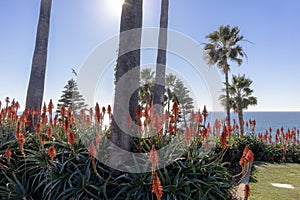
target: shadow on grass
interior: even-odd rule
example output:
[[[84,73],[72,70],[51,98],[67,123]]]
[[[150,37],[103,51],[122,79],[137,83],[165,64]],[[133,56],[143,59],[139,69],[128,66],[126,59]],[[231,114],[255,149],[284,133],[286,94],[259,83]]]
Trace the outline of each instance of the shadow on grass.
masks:
[[[257,166],[260,167],[267,167],[267,163],[266,162],[256,161],[255,161],[252,166],[250,179],[249,182],[250,184],[250,182],[253,183],[257,183],[258,181],[257,176],[257,172],[256,174],[257,170],[256,168]]]

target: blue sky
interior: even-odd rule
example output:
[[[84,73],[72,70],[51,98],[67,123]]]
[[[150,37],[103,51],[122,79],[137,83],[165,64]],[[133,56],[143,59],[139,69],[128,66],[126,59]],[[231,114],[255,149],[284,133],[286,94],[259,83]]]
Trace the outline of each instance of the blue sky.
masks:
[[[231,72],[235,74],[244,74],[253,80],[254,95],[258,97],[258,105],[249,109],[251,111],[300,111],[300,71],[298,59],[300,55],[299,50],[300,38],[299,14],[300,2],[296,0],[281,1],[277,0],[246,0],[242,1],[234,0],[219,0],[215,1],[207,0],[170,0],[169,17],[169,28],[180,32],[192,38],[200,44],[206,42],[205,35],[217,29],[220,25],[229,24],[233,26],[239,26],[242,35],[253,43],[244,42],[241,44],[248,56],[241,67],[231,64]],[[63,87],[72,76],[71,67],[79,71],[81,66],[90,53],[100,44],[119,32],[120,8],[112,8],[112,0],[53,0],[48,56],[48,60],[44,100],[48,102],[51,97],[55,102],[60,97]],[[35,37],[39,11],[39,0],[1,0],[0,5],[0,67],[1,71],[0,86],[0,99],[4,100],[6,96],[17,99],[24,106],[31,65],[31,61],[35,43]],[[144,27],[158,27],[160,10],[160,0],[144,0]],[[168,65],[177,65],[179,74],[184,67],[184,63],[168,55]],[[156,58],[155,52],[143,55],[144,63],[154,63]],[[112,85],[105,80],[99,82],[99,86]],[[98,96],[112,94],[111,88]],[[205,104],[206,98],[196,100]],[[106,77],[112,77],[109,69]],[[199,88],[196,84],[191,88]],[[220,74],[223,81],[223,74]]]

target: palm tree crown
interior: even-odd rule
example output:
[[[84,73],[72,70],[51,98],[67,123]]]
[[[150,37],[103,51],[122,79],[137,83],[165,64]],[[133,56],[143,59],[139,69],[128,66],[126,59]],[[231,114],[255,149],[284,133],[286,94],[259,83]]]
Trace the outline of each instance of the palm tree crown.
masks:
[[[252,85],[252,80],[248,78],[245,78],[245,75],[236,75],[238,76],[233,75],[232,79],[232,83],[229,85],[230,103],[230,107],[235,111],[233,112],[238,112],[239,108],[244,109],[249,109],[247,108],[251,105],[256,105],[257,103],[257,98],[252,96],[253,91],[250,87],[251,83]]]
[[[213,65],[215,64],[221,69],[225,72],[226,71],[230,71],[228,60],[233,61],[238,63],[238,65],[241,65],[243,60],[239,57],[243,57],[246,56],[241,46],[236,43],[240,42],[245,38],[241,35],[238,35],[240,31],[238,27],[233,27],[231,30],[230,25],[225,25],[227,26],[220,26],[218,30],[211,33],[206,36],[206,38],[211,42],[207,44],[206,44],[204,50],[205,48],[206,54],[206,58],[209,64]]]
[[[227,123],[230,124],[230,111],[229,104],[228,77],[228,73],[230,70],[230,66],[228,62],[231,61],[235,62],[239,65],[241,65],[243,60],[241,59],[246,55],[243,51],[242,47],[237,43],[243,40],[243,36],[239,35],[240,29],[237,27],[230,28],[230,25],[220,26],[218,30],[211,33],[206,36],[210,43],[207,43],[204,48],[207,62],[211,65],[216,65],[222,70],[225,75],[226,93],[226,103],[227,119]]]

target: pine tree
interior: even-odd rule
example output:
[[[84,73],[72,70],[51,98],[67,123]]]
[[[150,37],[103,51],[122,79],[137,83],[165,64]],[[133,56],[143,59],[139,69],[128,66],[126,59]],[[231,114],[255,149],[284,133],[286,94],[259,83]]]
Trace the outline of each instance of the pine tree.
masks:
[[[57,111],[55,112],[60,112],[60,109],[63,104],[66,107],[72,107],[73,112],[78,114],[81,109],[86,109],[87,105],[86,106],[85,101],[82,95],[79,93],[78,86],[75,80],[73,78],[69,80],[67,84],[64,88],[65,90],[62,91],[62,94],[59,100],[57,101],[59,102],[57,105]]]
[[[187,124],[187,115],[190,114],[191,110],[195,109],[194,108],[194,104],[193,100],[189,95],[190,91],[188,89],[184,84],[183,81],[175,76],[176,78],[175,84],[174,85],[172,89],[173,91],[174,99],[178,102],[182,119],[186,128]]]

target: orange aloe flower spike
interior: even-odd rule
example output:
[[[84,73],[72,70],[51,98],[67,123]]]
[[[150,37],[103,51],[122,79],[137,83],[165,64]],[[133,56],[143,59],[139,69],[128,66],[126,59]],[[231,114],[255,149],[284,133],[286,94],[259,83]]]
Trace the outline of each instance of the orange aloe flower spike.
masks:
[[[62,105],[60,110],[62,118],[64,118],[65,114],[66,114],[66,109],[64,105]]]
[[[111,107],[109,104],[107,110],[108,114],[111,114],[111,110],[112,112]]]
[[[52,111],[54,107],[54,105],[52,101],[52,99],[50,99],[50,101],[48,105],[48,111],[50,115],[52,115]]]
[[[19,144],[19,147],[22,154],[24,153],[24,144],[26,140],[25,136],[22,134],[21,133],[17,139]]]
[[[70,132],[68,136],[68,142],[73,146],[74,145],[76,141],[76,137],[74,133]]]
[[[51,164],[56,156],[56,150],[54,146],[51,146],[48,150],[48,155],[50,158],[50,159]]]
[[[226,132],[228,132],[226,127],[224,124],[222,132],[220,139],[220,141],[222,149],[225,149],[227,146],[227,137],[228,133]]]
[[[248,160],[249,162],[253,162],[254,160],[254,155],[252,151],[250,150],[249,150],[246,155],[245,157],[247,161]]]
[[[44,102],[42,111],[44,112],[42,113],[46,113],[47,111],[47,107],[45,102]]]
[[[98,103],[96,103],[95,110],[95,118],[98,124],[99,122],[100,124],[101,113],[100,112],[100,108]],[[94,114],[90,114],[92,118],[92,116]]]
[[[92,143],[91,143],[88,149],[88,156],[93,157],[91,158],[95,158],[97,154],[96,148],[94,144]]]
[[[12,153],[10,149],[11,148],[7,148],[5,152],[5,155],[7,159],[7,163],[10,163],[10,158],[11,160]]]
[[[242,157],[245,157],[247,154],[249,150],[249,149],[246,145],[243,151]]]
[[[206,105],[204,105],[204,110],[203,108],[202,114],[204,118],[204,120],[207,118],[208,114],[206,107]]]
[[[152,192],[156,195],[157,199],[157,200],[161,200],[161,198],[163,194],[163,186],[162,188],[160,180],[159,178],[156,172],[155,172],[152,183]]]
[[[152,164],[152,170],[155,171],[155,168],[158,163],[158,154],[156,150],[154,145],[152,145],[152,150],[151,148],[149,159]]]
[[[34,128],[36,128],[36,132],[39,133],[42,131],[41,123],[40,125],[39,123],[35,125],[37,126]]]
[[[173,104],[172,111],[176,118],[177,115],[178,116],[179,113],[178,102],[175,100]]]
[[[52,127],[50,126],[47,130],[47,134],[48,138],[52,138]]]
[[[184,132],[184,139],[186,143],[186,145],[190,145],[191,139],[191,132],[189,128],[187,126]]]
[[[243,170],[244,170],[244,169],[246,165],[246,161],[244,157],[242,157],[239,162],[239,163]]]

